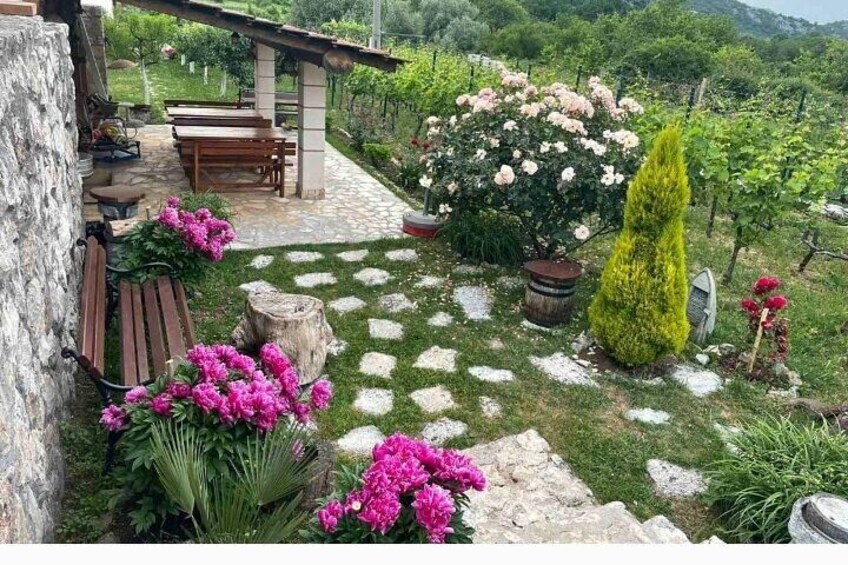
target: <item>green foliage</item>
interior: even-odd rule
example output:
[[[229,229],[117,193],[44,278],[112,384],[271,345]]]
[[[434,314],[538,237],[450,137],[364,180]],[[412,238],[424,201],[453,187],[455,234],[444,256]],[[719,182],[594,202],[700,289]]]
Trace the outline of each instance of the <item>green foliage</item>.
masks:
[[[184,54],[187,60],[206,65],[214,66],[225,71],[229,76],[233,77],[242,88],[247,88],[253,85],[254,73],[252,49],[250,39],[242,36],[234,43],[230,31],[220,28],[194,23],[186,23],[180,27],[174,38],[174,46],[180,54]]]
[[[288,18],[291,24],[308,29],[319,30],[322,24],[333,21],[352,21],[364,24],[368,23],[370,19],[372,4],[371,0],[323,0],[319,2],[312,0],[291,0]]]
[[[349,41],[366,45],[371,34],[371,27],[365,24],[354,21],[344,20],[339,21],[334,20],[321,24],[321,32],[325,34],[340,38]]]
[[[487,42],[487,46],[493,53],[505,55],[513,59],[535,59],[540,56],[545,46],[553,42],[557,33],[557,28],[552,24],[536,22],[530,23],[517,23],[506,26],[490,36]]]
[[[514,219],[495,211],[482,211],[452,216],[438,232],[438,237],[443,240],[456,252],[464,258],[480,263],[485,263],[512,266],[519,264],[524,257],[523,245],[524,241],[520,223]]]
[[[290,540],[299,527],[306,521],[307,515],[299,509],[303,491],[311,474],[310,470],[315,450],[305,450],[303,446],[308,437],[301,427],[279,427],[265,435],[253,434],[246,437],[242,447],[228,463],[230,472],[212,478],[208,475],[205,446],[198,429],[189,425],[168,421],[156,423],[152,428],[151,452],[157,477],[171,501],[190,518],[193,525],[190,537],[199,543],[280,543]],[[295,454],[304,451],[300,457]]]
[[[388,164],[391,159],[392,150],[391,146],[383,143],[375,143],[365,143],[362,148],[363,153],[373,166],[379,169]]]
[[[231,222],[233,218],[233,214],[231,206],[228,200],[218,193],[207,191],[208,192],[180,194],[180,208],[190,212],[195,212],[202,208],[209,210],[214,217]]]
[[[787,526],[793,504],[800,498],[824,491],[839,496],[848,496],[848,476],[845,472],[845,462],[848,458],[848,437],[831,430],[827,424],[813,425],[796,424],[785,418],[755,421],[730,439],[734,449],[707,469],[710,480],[709,500],[721,513],[729,535],[739,542],[783,543],[789,541]]]
[[[424,24],[421,14],[413,9],[411,2],[407,0],[392,0],[386,3],[383,18],[383,32],[390,37],[397,36],[408,39],[412,36],[422,36]]]
[[[658,136],[646,161],[631,183],[628,192],[624,218],[624,229],[617,240],[610,258],[602,274],[600,287],[589,310],[591,329],[598,340],[616,360],[628,366],[637,366],[653,363],[665,355],[680,352],[690,331],[686,315],[686,304],[688,287],[685,262],[683,217],[690,198],[679,129],[672,126]]]
[[[636,69],[653,78],[666,81],[675,81],[682,82],[698,80],[706,76],[711,72],[713,65],[713,54],[708,46],[681,36],[657,38],[639,46],[625,56],[624,65]]]
[[[475,0],[474,5],[479,9],[481,17],[491,30],[498,30],[511,25],[526,23],[530,20],[530,15],[518,0]]]
[[[468,0],[421,0],[420,9],[424,24],[423,31],[427,40],[437,42],[441,39],[452,22],[465,17],[471,20],[477,20],[479,16],[479,10]]]
[[[161,47],[166,43],[172,41],[177,30],[176,19],[167,15],[148,12],[133,8],[119,6],[115,8],[113,17],[105,19],[105,27],[108,49],[108,55],[112,58],[123,58],[137,61],[145,65],[152,65],[159,61]]]

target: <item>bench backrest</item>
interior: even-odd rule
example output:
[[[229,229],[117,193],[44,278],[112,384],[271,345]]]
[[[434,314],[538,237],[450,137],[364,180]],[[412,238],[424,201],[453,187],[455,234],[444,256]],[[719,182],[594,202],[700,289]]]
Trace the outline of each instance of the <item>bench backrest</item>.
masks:
[[[215,159],[226,158],[237,158],[241,157],[271,161],[273,157],[280,157],[283,153],[283,145],[281,141],[233,140],[192,140],[181,143],[181,152],[183,156],[198,154],[201,161],[206,157]]]
[[[107,300],[106,277],[106,252],[93,235],[86,240],[86,251],[81,298],[80,323],[79,336],[80,362],[86,370],[96,378],[103,378],[104,370],[104,358]]]
[[[239,101],[210,101],[198,100],[176,99],[167,99],[163,101],[163,106],[180,107],[212,107],[239,108],[243,106]]]
[[[175,126],[221,127],[244,127],[267,128],[273,127],[271,120],[259,117],[244,117],[232,118],[210,117],[176,117],[169,120],[170,125]]]

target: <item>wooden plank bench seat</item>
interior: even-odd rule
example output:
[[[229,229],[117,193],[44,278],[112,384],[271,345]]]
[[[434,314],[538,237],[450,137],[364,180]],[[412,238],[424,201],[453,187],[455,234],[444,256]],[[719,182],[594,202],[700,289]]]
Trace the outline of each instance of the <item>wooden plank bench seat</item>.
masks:
[[[184,107],[215,108],[241,108],[245,106],[239,101],[221,101],[199,100],[177,99],[167,99],[163,101],[163,106]]]

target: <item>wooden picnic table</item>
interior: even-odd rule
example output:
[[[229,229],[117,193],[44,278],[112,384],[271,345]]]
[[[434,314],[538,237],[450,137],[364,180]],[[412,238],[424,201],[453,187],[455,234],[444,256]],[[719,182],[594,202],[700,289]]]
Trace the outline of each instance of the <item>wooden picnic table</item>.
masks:
[[[217,108],[207,107],[193,107],[171,106],[166,108],[169,117],[174,118],[234,118],[261,118],[262,116],[257,110],[248,108],[228,108],[221,107]]]
[[[286,133],[283,128],[231,127],[199,126],[174,126],[174,137],[180,141],[209,140],[218,140],[222,141],[235,140],[286,140]]]

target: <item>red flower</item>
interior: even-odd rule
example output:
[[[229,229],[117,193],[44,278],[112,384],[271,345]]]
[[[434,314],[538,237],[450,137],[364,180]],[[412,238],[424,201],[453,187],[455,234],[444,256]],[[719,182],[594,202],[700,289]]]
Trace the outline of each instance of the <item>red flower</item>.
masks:
[[[770,297],[765,301],[764,306],[770,310],[770,311],[775,312],[784,309],[788,305],[788,301],[786,297],[782,295],[778,295]]]
[[[417,136],[413,136],[410,141],[410,144],[415,147],[418,147],[419,143]]]
[[[778,289],[781,283],[778,279],[764,276],[758,279],[754,285],[753,290],[754,294],[759,295],[763,295]]]
[[[759,304],[755,301],[749,298],[746,298],[741,301],[741,307],[752,317],[759,317],[761,310]]]

